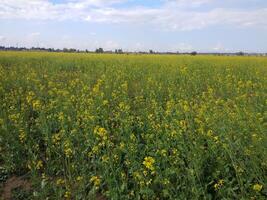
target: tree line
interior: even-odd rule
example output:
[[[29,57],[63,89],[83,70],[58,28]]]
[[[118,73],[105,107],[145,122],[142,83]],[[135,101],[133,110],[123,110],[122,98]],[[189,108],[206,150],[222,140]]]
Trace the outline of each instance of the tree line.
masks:
[[[102,54],[106,53],[121,54],[175,54],[190,55],[195,56],[199,54],[204,55],[208,55],[206,54],[213,55],[234,55],[238,56],[253,55],[267,56],[267,53],[245,53],[241,51],[232,53],[198,53],[197,51],[187,52],[178,52],[180,51],[174,52],[168,52],[170,51],[162,52],[157,52],[152,50],[146,51],[131,52],[127,51],[125,52],[121,49],[116,49],[113,51],[109,50],[105,50],[101,47],[97,48],[95,51],[85,50],[81,50],[73,48],[69,48],[57,49],[53,48],[35,47],[28,48],[24,47],[17,47],[9,46],[11,47],[0,46],[0,51],[38,51],[53,52],[57,52],[76,53],[97,53]]]

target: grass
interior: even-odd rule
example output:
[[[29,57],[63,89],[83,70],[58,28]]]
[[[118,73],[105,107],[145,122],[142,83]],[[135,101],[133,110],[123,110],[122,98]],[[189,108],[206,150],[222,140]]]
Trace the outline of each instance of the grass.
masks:
[[[111,55],[23,52],[0,52],[0,179],[3,184],[11,176],[27,176],[31,184],[30,199],[196,199],[265,199],[267,195],[266,185],[267,175],[267,142],[266,138],[267,122],[267,57],[241,57],[145,55]]]

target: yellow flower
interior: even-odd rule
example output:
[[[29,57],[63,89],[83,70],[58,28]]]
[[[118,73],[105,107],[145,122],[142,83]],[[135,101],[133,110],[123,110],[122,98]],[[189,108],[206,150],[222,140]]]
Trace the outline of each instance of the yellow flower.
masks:
[[[116,155],[115,153],[113,157],[114,161],[118,161],[119,157],[117,154]]]
[[[68,158],[72,156],[73,152],[71,148],[70,149],[70,144],[68,140],[66,143],[65,141],[64,148],[64,152],[66,156],[67,158],[68,156]]]
[[[30,91],[27,96],[26,99],[28,104],[29,103],[30,103],[35,95],[34,92]]]
[[[65,113],[61,112],[59,113],[58,114],[58,118],[60,122],[61,120],[61,123],[64,119],[64,114]]]
[[[144,176],[147,176],[148,174],[148,173],[145,169],[143,172]]]
[[[126,104],[124,102],[120,102],[119,105],[120,110],[122,111],[129,110],[130,107]]]
[[[126,174],[123,172],[121,172],[121,176],[123,180],[124,179],[126,178]]]
[[[66,157],[69,157],[67,158],[71,157],[71,156],[73,152],[72,152],[71,148],[67,147],[69,148],[64,149],[64,150]]]
[[[146,181],[146,185],[150,185],[152,183],[152,179],[148,179],[150,180]]]
[[[180,127],[184,130],[188,129],[187,128],[187,124],[186,120],[182,120],[178,123],[180,123]]]
[[[103,105],[107,105],[108,104],[108,100],[104,100],[103,103]]]
[[[34,100],[32,103],[33,109],[36,110],[40,110],[41,108],[41,101],[39,100]]]
[[[71,197],[71,192],[70,191],[66,191],[64,195],[64,196],[66,199],[70,199]]]
[[[219,142],[219,137],[217,136],[213,137],[213,138],[216,144],[217,143]]]
[[[134,190],[130,190],[132,191],[129,193],[129,196],[134,196]]]
[[[107,140],[107,130],[105,128],[99,127],[98,126],[94,129],[94,133],[104,140]]]
[[[124,91],[127,91],[128,89],[128,83],[126,82],[124,82],[121,86]]]
[[[135,172],[134,171],[133,176],[135,180],[140,180],[142,177],[140,173],[139,172]]]
[[[108,163],[109,159],[110,158],[106,155],[102,156],[101,160],[102,158],[102,162],[107,163]]]
[[[213,135],[213,131],[212,130],[208,130],[207,135],[207,136],[212,137]]]
[[[26,165],[29,170],[32,170],[32,167],[31,162],[27,162],[27,164]]]
[[[52,140],[53,144],[54,144],[58,145],[61,139],[61,134],[58,133],[52,136]]]
[[[24,143],[26,139],[26,132],[25,134],[24,130],[21,129],[19,132],[19,139],[21,143]]]
[[[92,93],[95,94],[97,94],[99,91],[101,84],[101,82],[98,82],[92,89]]]
[[[190,110],[190,106],[189,108],[188,104],[184,104],[183,107],[184,111],[187,112]]]
[[[180,69],[181,73],[184,74],[187,72],[187,67],[186,66],[182,66]]]
[[[97,153],[99,151],[99,147],[98,146],[94,146],[92,149],[93,154],[94,153]]]
[[[152,172],[154,170],[154,166],[153,165],[155,162],[154,158],[150,157],[149,155],[147,158],[146,156],[143,162],[143,164],[146,168],[151,170]]]
[[[136,139],[136,137],[133,132],[130,136],[130,139],[133,141],[137,140]]]
[[[258,184],[254,184],[253,186],[253,190],[257,192],[260,192],[262,190],[263,186],[262,185],[257,183]]]
[[[47,178],[45,173],[42,173],[41,177],[43,177],[41,178],[45,180]]]
[[[125,144],[124,142],[120,142],[120,145],[119,146],[121,150],[124,150]]]
[[[58,180],[57,178],[56,185],[62,185],[66,182],[61,178],[59,178]]]
[[[164,157],[168,156],[167,155],[167,150],[164,149],[160,151],[160,154]]]
[[[170,184],[170,181],[166,178],[163,179],[163,184],[166,185]]]
[[[100,186],[100,182],[101,182],[99,177],[97,176],[92,176],[90,180],[91,183],[93,183],[94,187],[99,187]]]
[[[83,177],[81,176],[79,176],[75,179],[78,181],[82,181],[83,179]]]
[[[36,164],[36,169],[38,169],[38,170],[42,168],[43,167],[43,163],[40,159]]]
[[[223,185],[224,184],[224,180],[223,179],[219,179],[221,180],[218,180],[218,182],[214,184],[214,188],[215,190],[219,190]]]

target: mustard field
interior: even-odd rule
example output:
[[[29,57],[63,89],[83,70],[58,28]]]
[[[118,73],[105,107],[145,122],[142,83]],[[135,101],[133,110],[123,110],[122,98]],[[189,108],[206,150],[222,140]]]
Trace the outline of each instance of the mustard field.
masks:
[[[0,52],[0,193],[3,199],[22,199],[51,200],[72,199],[82,200],[93,199],[102,200],[106,199],[119,200],[131,199],[146,200],[184,199],[209,200],[225,199],[259,200],[267,198],[267,57],[257,57],[190,56],[180,55],[126,55],[24,52]],[[18,187],[12,186],[12,180],[24,181]]]

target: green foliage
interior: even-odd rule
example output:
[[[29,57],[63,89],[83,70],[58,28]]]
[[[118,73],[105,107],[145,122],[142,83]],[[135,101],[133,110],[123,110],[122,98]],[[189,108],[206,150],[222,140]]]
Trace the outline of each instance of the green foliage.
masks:
[[[6,178],[6,174],[30,174],[32,185],[32,199],[100,199],[104,197],[109,199],[266,199],[267,161],[266,136],[267,114],[266,110],[267,96],[267,58],[245,57],[186,56],[82,54],[5,52],[0,52],[0,161],[1,169],[9,169],[0,172],[1,180]]]

